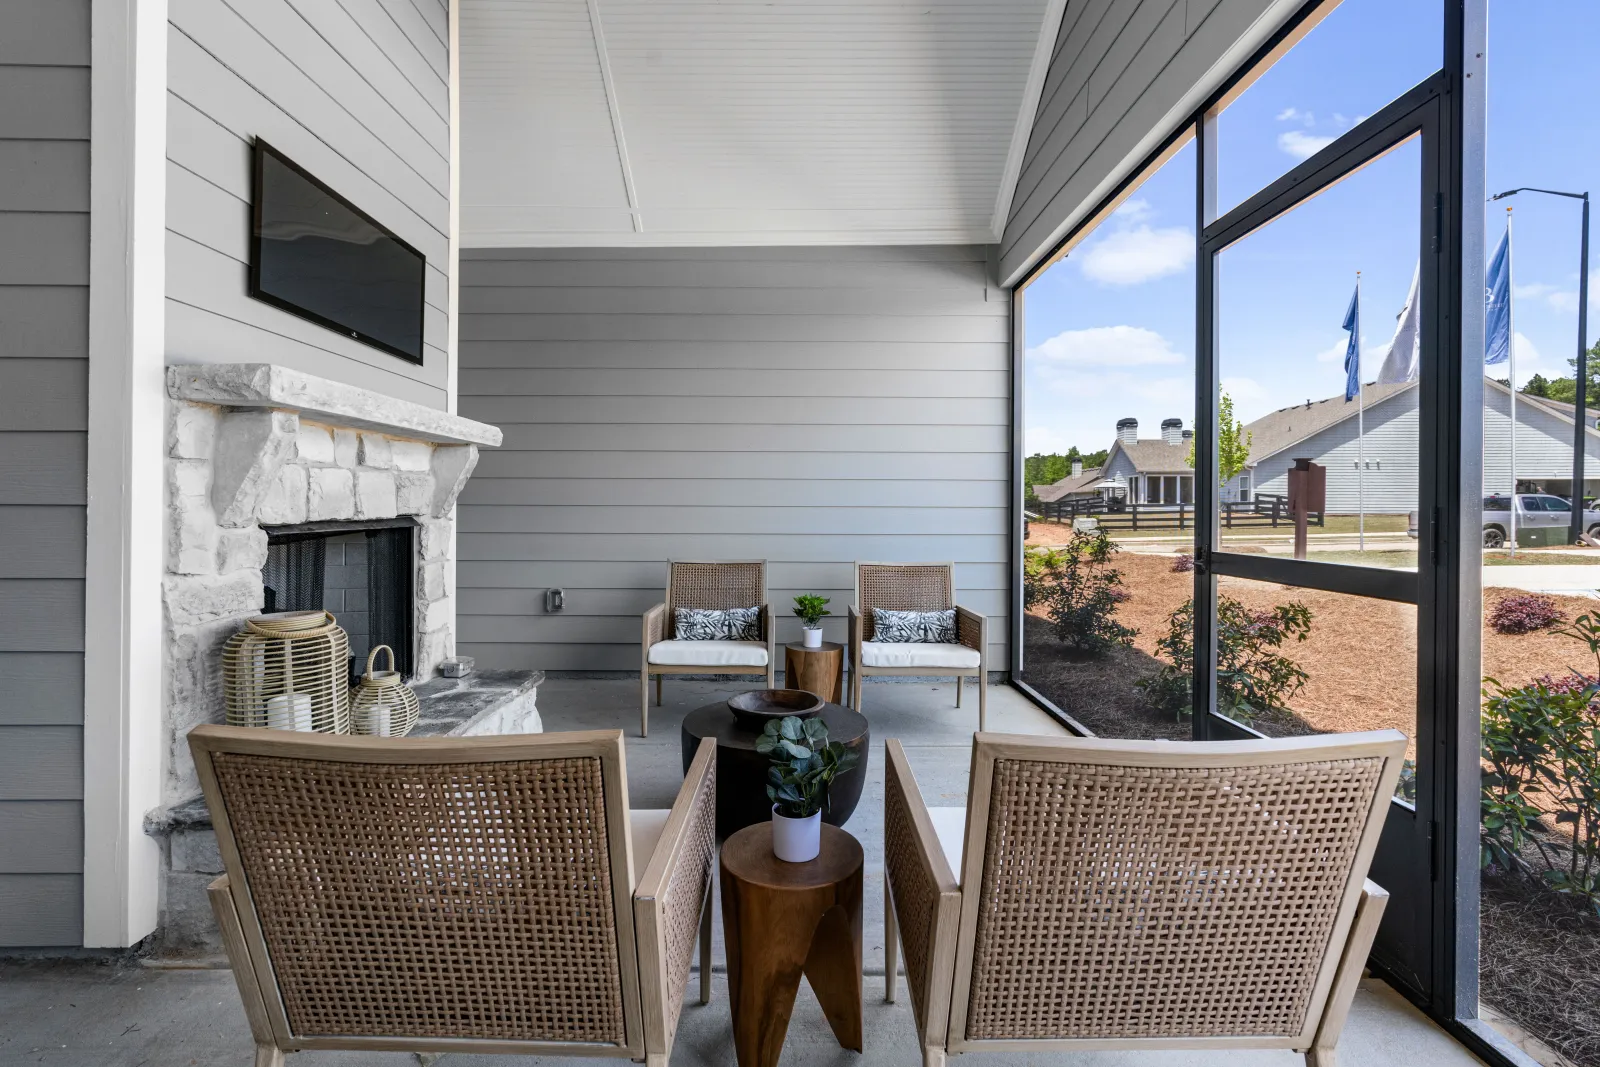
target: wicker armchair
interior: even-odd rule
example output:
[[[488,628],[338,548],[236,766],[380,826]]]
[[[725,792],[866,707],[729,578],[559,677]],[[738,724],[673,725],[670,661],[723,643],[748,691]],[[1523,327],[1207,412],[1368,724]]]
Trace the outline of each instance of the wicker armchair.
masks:
[[[1254,742],[1182,743],[977,734],[967,808],[926,808],[898,741],[887,742],[885,824],[887,1000],[895,1000],[898,948],[902,951],[925,1066],[940,1067],[951,1052],[1276,1047],[1304,1052],[1309,1067],[1334,1067],[1335,1049],[1388,897],[1367,875],[1407,745],[1401,733],[1384,732]]]
[[[763,675],[768,689],[774,686],[775,630],[767,601],[766,560],[717,562],[687,561],[670,562],[665,602],[654,605],[642,615],[641,682],[641,737],[648,736],[649,679],[656,679],[656,704],[661,705],[663,677],[669,674]],[[675,639],[676,608],[727,609],[760,606],[760,641],[680,641]]]
[[[979,730],[986,729],[988,623],[985,616],[956,604],[952,563],[856,563],[856,598],[848,613],[848,636],[852,669],[852,705],[859,713],[865,676],[954,676],[956,680],[956,707],[961,707],[964,677],[977,677],[979,692]],[[953,644],[895,644],[874,642],[874,608],[887,610],[928,611],[956,609],[957,642]]]
[[[614,1055],[666,1066],[698,939],[702,1004],[708,1002],[711,884],[715,854],[715,747],[703,741],[670,811],[630,811],[621,731],[462,738],[385,738],[312,735],[206,725],[189,735],[227,872],[208,891],[257,1048],[256,1067],[282,1067],[285,1052],[311,1048],[534,1055]]]

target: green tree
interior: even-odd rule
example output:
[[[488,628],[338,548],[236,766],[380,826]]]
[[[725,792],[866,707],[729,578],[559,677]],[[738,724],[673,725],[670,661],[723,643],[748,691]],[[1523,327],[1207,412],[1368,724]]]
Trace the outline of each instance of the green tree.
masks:
[[[1551,382],[1541,375],[1536,373],[1530,378],[1521,391],[1527,395],[1545,398],[1550,397]]]
[[[1566,360],[1574,372],[1571,376],[1546,379],[1536,373],[1521,390],[1522,394],[1546,398],[1565,403],[1576,403],[1576,357]],[[1586,368],[1587,372],[1586,403],[1591,407],[1600,403],[1600,341],[1587,352]]]
[[[1233,402],[1229,394],[1223,393],[1219,403],[1217,444],[1219,485],[1224,485],[1241,471],[1247,464],[1253,440],[1253,434],[1246,429],[1242,421],[1234,418]],[[1192,469],[1196,464],[1195,445],[1192,440],[1185,460]]]

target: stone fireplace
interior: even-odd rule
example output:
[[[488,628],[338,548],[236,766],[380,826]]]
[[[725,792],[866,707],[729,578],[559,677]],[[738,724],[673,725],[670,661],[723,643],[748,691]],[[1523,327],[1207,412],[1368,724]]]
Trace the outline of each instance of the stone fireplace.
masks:
[[[170,805],[193,797],[199,789],[184,737],[198,723],[218,720],[221,708],[220,647],[245,619],[265,608],[264,574],[271,532],[361,532],[398,522],[413,525],[411,644],[405,651],[414,681],[427,681],[454,652],[452,513],[458,496],[477,463],[478,447],[499,445],[499,429],[441,411],[274,365],[228,364],[168,368],[167,503],[164,666],[168,738],[164,800]]]
[[[537,732],[541,728],[535,704],[536,671],[484,671],[460,679],[435,677],[441,663],[455,655],[452,511],[482,448],[500,444],[499,428],[272,364],[228,364],[168,367],[166,562],[163,580],[165,747],[162,807],[146,815],[146,830],[164,842],[162,950],[186,954],[214,952],[218,946],[203,887],[222,869],[185,737],[195,725],[222,720],[221,648],[245,619],[273,605],[332,609],[352,637],[352,651],[374,641],[374,628],[401,653],[423,705],[415,735]],[[375,618],[372,598],[385,602]]]

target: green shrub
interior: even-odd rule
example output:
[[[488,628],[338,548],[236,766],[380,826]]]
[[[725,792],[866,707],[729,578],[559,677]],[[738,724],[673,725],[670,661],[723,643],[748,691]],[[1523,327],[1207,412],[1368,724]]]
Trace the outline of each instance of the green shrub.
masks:
[[[1052,622],[1055,636],[1068,646],[1092,653],[1102,653],[1116,646],[1130,647],[1137,631],[1118,623],[1114,618],[1118,605],[1129,596],[1122,583],[1121,572],[1109,565],[1118,548],[1104,530],[1075,531],[1071,540],[1062,547],[1024,554],[1024,595],[1026,607],[1041,609]]]
[[[1296,601],[1264,611],[1254,611],[1233,598],[1221,596],[1217,603],[1217,685],[1219,710],[1247,721],[1264,708],[1285,706],[1310,678],[1294,661],[1276,651],[1289,641],[1302,642],[1308,638],[1312,622],[1311,610]],[[1154,706],[1182,715],[1192,711],[1191,683],[1194,667],[1194,605],[1191,599],[1169,616],[1167,633],[1155,643],[1170,662],[1155,675],[1138,683]]]
[[[1488,678],[1482,717],[1482,754],[1487,767],[1482,777],[1480,852],[1482,864],[1537,877],[1558,892],[1582,897],[1600,914],[1600,681],[1576,676],[1588,684],[1574,685],[1569,678],[1554,688],[1541,681],[1512,689]],[[1565,826],[1570,836],[1549,830],[1542,818],[1548,814],[1558,827]]]

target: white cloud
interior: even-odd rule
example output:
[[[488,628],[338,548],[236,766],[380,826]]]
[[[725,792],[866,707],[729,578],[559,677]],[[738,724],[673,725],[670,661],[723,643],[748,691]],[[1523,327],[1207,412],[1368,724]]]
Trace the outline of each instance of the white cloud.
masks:
[[[1223,377],[1220,382],[1221,392],[1228,395],[1233,401],[1235,417],[1245,422],[1250,422],[1273,410],[1268,391],[1251,377]]]
[[[1335,341],[1327,348],[1316,353],[1313,358],[1315,362],[1326,364],[1340,364],[1344,359],[1348,345],[1348,338]]]
[[[1154,210],[1149,201],[1142,198],[1133,198],[1126,201],[1115,210],[1112,217],[1121,221],[1132,224],[1146,222],[1153,216]]]
[[[1515,285],[1514,296],[1519,300],[1542,301],[1554,310],[1570,314],[1576,312],[1578,305],[1578,295],[1574,279],[1572,289],[1547,283],[1535,282]],[[1590,275],[1590,285],[1591,299],[1600,294],[1600,271]]]
[[[1300,110],[1292,106],[1285,108],[1277,114],[1276,120],[1281,122],[1288,121],[1299,121],[1308,127],[1315,125],[1315,117],[1313,113]]]
[[[1052,368],[1067,369],[1099,367],[1108,368],[1182,364],[1186,357],[1174,350],[1162,335],[1146,328],[1124,325],[1064,331],[1027,350],[1026,356]]]
[[[1187,228],[1153,228],[1142,224],[1131,228],[1113,232],[1093,243],[1077,257],[1082,271],[1089,279],[1109,285],[1129,285],[1142,283],[1183,271],[1192,263],[1194,252],[1194,236]]]
[[[1300,160],[1307,159],[1334,141],[1335,137],[1331,135],[1310,134],[1300,130],[1288,130],[1278,136],[1277,143],[1280,150]]]

